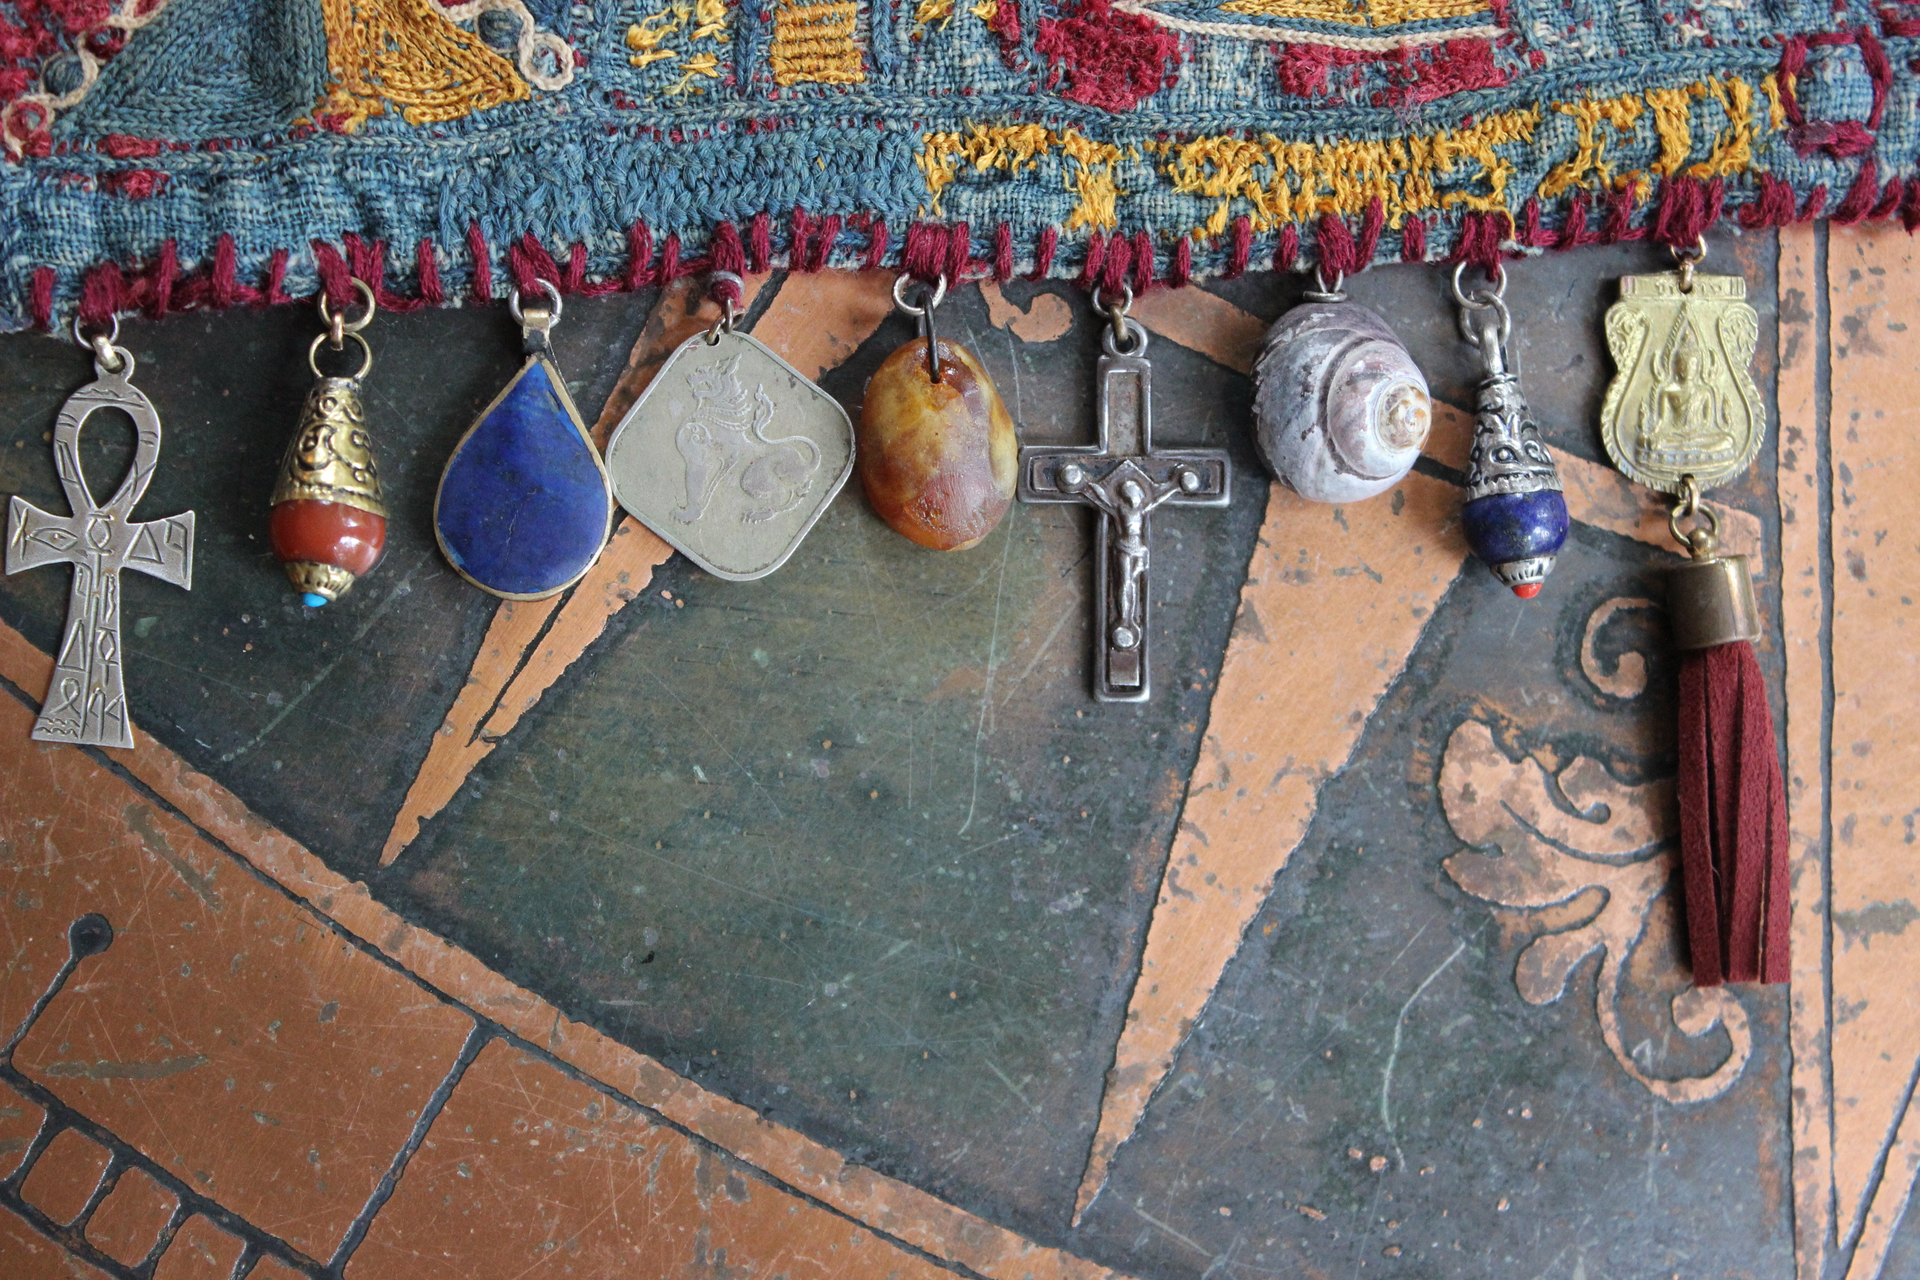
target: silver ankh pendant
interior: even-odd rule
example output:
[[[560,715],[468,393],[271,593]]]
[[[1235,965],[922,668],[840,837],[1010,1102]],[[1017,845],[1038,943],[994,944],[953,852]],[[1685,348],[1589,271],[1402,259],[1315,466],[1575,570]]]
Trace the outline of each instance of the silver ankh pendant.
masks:
[[[63,563],[73,567],[69,607],[53,678],[31,736],[38,741],[129,748],[135,745],[125,697],[120,621],[119,574],[124,569],[137,570],[190,591],[194,518],[192,512],[144,523],[134,521],[131,514],[150,483],[160,450],[161,424],[154,406],[131,382],[135,359],[125,349],[102,343],[96,347],[95,380],[67,398],[52,435],[56,469],[72,514],[63,517],[44,512],[16,494],[10,500],[5,565],[7,574]],[[133,421],[137,439],[134,463],[116,493],[103,505],[96,505],[83,477],[78,447],[82,426],[94,411],[108,408],[122,410]]]

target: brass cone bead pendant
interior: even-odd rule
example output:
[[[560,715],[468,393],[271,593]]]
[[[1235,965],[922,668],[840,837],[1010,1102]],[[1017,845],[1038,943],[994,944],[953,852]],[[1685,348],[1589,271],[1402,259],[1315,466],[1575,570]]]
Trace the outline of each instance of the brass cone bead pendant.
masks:
[[[388,516],[363,407],[360,384],[372,363],[371,349],[359,332],[371,320],[375,307],[372,291],[363,281],[353,281],[368,309],[358,321],[348,322],[331,311],[323,292],[319,306],[329,331],[316,337],[308,357],[317,379],[304,404],[299,424],[284,456],[271,503],[270,537],[288,578],[307,606],[320,607],[343,596],[358,578],[373,570],[383,554]],[[360,370],[348,377],[321,375],[317,361],[322,341],[340,350],[349,336],[360,346],[363,358]]]

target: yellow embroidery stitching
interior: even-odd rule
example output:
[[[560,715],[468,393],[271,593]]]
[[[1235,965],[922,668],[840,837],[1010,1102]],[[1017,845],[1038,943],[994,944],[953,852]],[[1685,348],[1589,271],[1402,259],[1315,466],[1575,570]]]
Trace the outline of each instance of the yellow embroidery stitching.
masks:
[[[1586,185],[1609,186],[1612,181],[1612,168],[1604,159],[1605,140],[1598,131],[1602,124],[1609,125],[1616,134],[1629,136],[1643,110],[1642,100],[1637,95],[1627,94],[1607,99],[1586,99],[1578,102],[1553,104],[1555,111],[1572,117],[1576,124],[1578,139],[1576,155],[1551,169],[1541,183],[1539,194],[1544,199],[1553,198],[1576,186]]]
[[[1515,169],[1498,148],[1534,141],[1546,109],[1573,119],[1577,135],[1572,155],[1550,168],[1539,193],[1549,199],[1576,188],[1632,191],[1637,202],[1649,197],[1655,177],[1682,172],[1697,178],[1726,177],[1753,169],[1757,129],[1754,87],[1733,75],[1673,88],[1525,108],[1487,116],[1468,127],[1394,139],[1322,143],[1224,135],[1142,144],[1174,192],[1217,202],[1212,212],[1189,233],[1196,238],[1223,235],[1238,212],[1259,232],[1329,214],[1359,216],[1378,198],[1392,227],[1402,227],[1407,216],[1438,210],[1509,213],[1507,188]],[[1056,150],[1070,162],[1065,184],[1079,197],[1066,228],[1109,229],[1117,225],[1117,167],[1124,154],[1119,146],[1094,142],[1078,132],[1028,124],[926,134],[917,163],[926,177],[934,215],[940,215],[940,195],[965,170],[1014,174],[1033,169]],[[1660,152],[1645,170],[1616,173],[1606,147],[1634,142],[1636,129],[1649,115]],[[1711,100],[1723,117],[1702,160],[1686,165],[1694,151],[1693,100]]]
[[[1650,165],[1652,172],[1661,177],[1675,173],[1693,151],[1691,104],[1692,97],[1705,96],[1709,92],[1704,84],[1696,83],[1688,86],[1648,89],[1645,94],[1661,149],[1660,154]]]
[[[696,26],[690,38],[695,41],[708,39],[723,43],[731,41],[727,29],[727,11],[724,0],[697,0],[692,11]]]
[[[954,13],[954,0],[920,0],[914,15],[915,27],[912,38],[918,39],[922,37],[928,27],[935,23],[939,24],[943,30],[950,26]]]
[[[434,0],[322,0],[321,8],[327,43],[330,85],[320,111],[342,117],[349,132],[358,128],[370,117],[384,114],[388,102],[400,108],[403,119],[414,125],[461,119],[472,112],[530,97],[530,90],[511,62],[491,50],[476,35],[445,19]]]
[[[1382,28],[1431,19],[1478,17],[1488,14],[1489,8],[1485,0],[1229,0],[1218,8],[1227,12],[1283,19],[1330,22]]]
[[[1760,81],[1760,89],[1769,101],[1769,123],[1774,132],[1784,131],[1788,124],[1776,73],[1771,73]]]
[[[940,214],[940,193],[956,178],[962,165],[981,173],[998,170],[1011,174],[1036,167],[1056,147],[1076,166],[1066,177],[1066,184],[1080,199],[1067,220],[1067,229],[1109,229],[1117,224],[1116,202],[1119,194],[1113,170],[1123,155],[1120,146],[1094,142],[1076,131],[1051,131],[1036,123],[1010,126],[972,126],[966,135],[950,132],[925,135],[917,164],[926,176],[932,200],[932,214]]]
[[[1687,169],[1689,176],[1700,178],[1726,177],[1752,168],[1755,131],[1753,120],[1753,89],[1738,77],[1728,77],[1724,80],[1709,80],[1704,83],[1727,117],[1727,127],[1717,133],[1707,158]]]
[[[1358,215],[1378,198],[1391,224],[1399,227],[1408,213],[1459,206],[1478,212],[1505,208],[1505,189],[1513,166],[1494,149],[1501,144],[1530,140],[1541,118],[1537,107],[1493,115],[1468,128],[1412,138],[1326,144],[1287,142],[1270,135],[1258,141],[1226,137],[1207,137],[1155,147],[1175,191],[1219,200],[1214,213],[1192,233],[1196,236],[1218,235],[1226,229],[1236,200],[1245,202],[1252,227],[1256,232],[1326,213]],[[1478,168],[1469,181],[1484,181],[1486,190],[1437,192],[1435,178],[1451,176],[1469,161]]]
[[[1630,140],[1643,114],[1650,114],[1661,152],[1647,167],[1652,176],[1668,176],[1682,171],[1695,178],[1727,177],[1753,168],[1756,134],[1753,87],[1738,76],[1724,76],[1677,87],[1649,89],[1643,94],[1556,104],[1553,109],[1575,119],[1578,131],[1578,148],[1575,155],[1551,169],[1539,188],[1542,198],[1553,198],[1575,187],[1606,190],[1633,184],[1637,199],[1644,199],[1653,179],[1638,172],[1616,175],[1605,159],[1606,140],[1599,126],[1608,125],[1618,139]],[[1691,165],[1686,163],[1695,150],[1693,100],[1710,99],[1719,106],[1725,126],[1717,128],[1705,159]],[[1772,102],[1771,75],[1759,85]],[[1784,117],[1770,112],[1774,128],[1784,127]]]
[[[625,38],[625,45],[634,52],[629,56],[630,65],[642,67],[677,56],[673,49],[660,47],[665,38],[682,28],[688,15],[685,7],[678,7],[642,18],[639,22],[630,26]]]
[[[689,45],[701,41],[730,43],[724,0],[680,0],[665,10],[642,18],[628,29],[624,43],[633,52],[629,57],[630,64],[637,67],[681,57],[683,52],[667,43],[667,38],[692,24],[693,28],[687,39]],[[670,96],[704,92],[703,79],[720,79],[718,56],[712,52],[695,53],[679,64],[680,78],[663,92]]]
[[[862,51],[857,41],[858,7],[854,0],[833,0],[827,3],[804,3],[799,0],[782,0],[775,13],[774,32],[769,58],[776,83],[784,86],[799,83],[862,83],[865,79]]]

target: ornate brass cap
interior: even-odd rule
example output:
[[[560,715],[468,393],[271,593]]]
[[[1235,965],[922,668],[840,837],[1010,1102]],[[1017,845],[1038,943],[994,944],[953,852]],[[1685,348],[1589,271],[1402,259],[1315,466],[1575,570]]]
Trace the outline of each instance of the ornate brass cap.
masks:
[[[337,600],[349,590],[355,580],[354,573],[337,566],[308,561],[296,561],[285,563],[284,569],[289,580],[298,592],[321,597],[329,602]]]
[[[289,444],[272,498],[273,504],[297,500],[311,500],[341,504],[386,517],[386,509],[370,435],[365,426],[358,379],[323,377],[314,385],[304,405],[298,429]]]

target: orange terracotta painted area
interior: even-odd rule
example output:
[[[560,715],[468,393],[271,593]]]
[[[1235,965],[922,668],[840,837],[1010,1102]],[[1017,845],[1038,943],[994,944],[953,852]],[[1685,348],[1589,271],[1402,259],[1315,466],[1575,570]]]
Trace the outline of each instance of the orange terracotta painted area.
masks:
[[[44,1121],[44,1111],[39,1105],[20,1094],[4,1082],[0,1082],[0,1179],[10,1176],[18,1168]]]
[[[66,1129],[58,1133],[35,1161],[21,1187],[22,1198],[56,1223],[67,1224],[78,1218],[92,1198],[110,1162],[110,1153],[97,1142],[73,1129]]]
[[[788,276],[778,294],[755,324],[753,335],[814,381],[846,361],[894,311],[891,290],[895,276],[891,272],[821,273]]]
[[[70,1253],[62,1246],[42,1235],[27,1221],[6,1208],[0,1208],[0,1258],[6,1262],[6,1280],[107,1280],[106,1274]],[[175,1277],[163,1277],[158,1280],[175,1280]]]
[[[1825,653],[1818,462],[1817,332],[1813,307],[1819,284],[1814,228],[1796,226],[1780,233],[1779,259],[1777,474],[1781,516],[1779,573],[1785,670],[1785,778],[1791,843],[1793,906],[1791,1025],[1793,1106],[1792,1112],[1796,1271],[1801,1280],[1823,1280],[1832,1227],[1833,1147],[1825,976],[1826,903],[1823,872],[1826,859],[1822,791],[1828,765],[1823,753]]]
[[[246,808],[237,797],[135,728],[135,750],[117,757],[133,776],[262,873],[428,984],[785,1184],[871,1228],[995,1280],[1099,1280],[1119,1274],[1056,1249],[1041,1246],[915,1188],[850,1162],[836,1151],[777,1124],[674,1073],[656,1061],[567,1018],[544,999],[512,983],[460,948],[409,924],[372,898],[364,884],[347,880]],[[0,676],[23,688],[45,688],[53,660],[0,623]],[[175,1259],[178,1239],[162,1258],[157,1280],[200,1275]],[[23,749],[85,762],[81,753],[33,744]],[[10,988],[0,980],[0,1013],[9,1009]],[[30,715],[23,709],[17,741],[23,743]]]
[[[131,1167],[119,1176],[114,1186],[88,1220],[85,1233],[87,1241],[124,1265],[136,1266],[151,1253],[179,1203],[178,1198],[143,1170]]]
[[[48,981],[66,957],[68,926],[87,912],[104,915],[116,931],[112,947],[84,961],[13,1051],[13,1066],[198,1190],[317,1259],[330,1257],[461,1048],[472,1021],[358,948],[81,752],[29,742],[32,715],[13,698],[0,699],[0,773],[50,800],[38,820],[16,810],[0,813],[0,836],[17,854],[0,874],[15,951],[3,982],[10,1007]],[[105,1165],[105,1150],[68,1130],[30,1171],[25,1194],[60,1222],[77,1214]],[[98,1164],[88,1179],[64,1173],[71,1143]],[[36,1189],[58,1175],[59,1194]]]
[[[531,1280],[558,1276],[782,1275],[798,1280],[851,1276],[927,1280],[952,1273],[898,1248],[842,1217],[769,1185],[748,1168],[496,1039],[480,1052],[414,1156],[407,1174],[346,1269],[347,1280],[463,1280],[496,1273]]]
[[[1232,303],[1199,287],[1174,290],[1157,290],[1136,298],[1129,314],[1151,332],[1205,356],[1224,367],[1243,374],[1251,374],[1264,340],[1267,323]]]
[[[228,1280],[244,1246],[238,1238],[220,1229],[204,1216],[194,1215],[177,1230],[155,1269],[154,1280]]]
[[[1920,1122],[1909,1096],[1920,1045],[1920,928],[1920,845],[1914,841],[1920,745],[1912,698],[1920,683],[1920,616],[1912,603],[1920,578],[1920,453],[1894,443],[1911,433],[1911,406],[1920,400],[1910,334],[1920,331],[1920,262],[1904,232],[1881,230],[1831,234],[1827,276],[1831,321],[1831,683],[1831,974],[1835,1003],[1831,1026],[1837,1228],[1860,1236],[1849,1275],[1876,1275],[1920,1165]]]
[[[982,281],[980,290],[987,307],[989,321],[997,328],[1006,329],[1026,343],[1043,343],[1056,340],[1070,331],[1073,323],[1072,307],[1057,294],[1039,293],[1024,310],[1006,298],[1000,286],[992,281]]]
[[[1375,705],[1402,669],[1418,638],[1469,555],[1456,521],[1459,490],[1416,472],[1380,500],[1340,507],[1309,503],[1276,485],[1250,568],[1208,726],[1151,922],[1141,968],[1102,1103],[1100,1121],[1075,1211],[1083,1214],[1102,1187],[1115,1152],[1132,1132],[1265,896],[1309,827],[1320,785],[1345,765]],[[1311,682],[1293,678],[1302,670],[1317,673]]]

